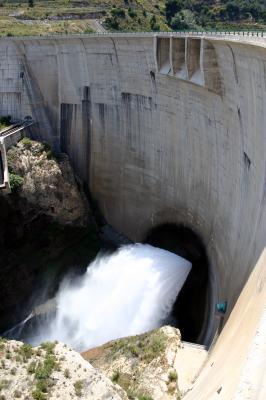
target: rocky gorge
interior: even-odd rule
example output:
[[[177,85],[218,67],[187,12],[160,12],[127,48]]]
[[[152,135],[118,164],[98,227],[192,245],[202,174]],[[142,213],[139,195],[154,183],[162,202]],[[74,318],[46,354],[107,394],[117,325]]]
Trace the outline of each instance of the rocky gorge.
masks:
[[[12,193],[7,195],[0,192],[1,221],[0,228],[0,247],[1,251],[0,270],[1,287],[0,316],[0,332],[9,328],[25,318],[37,296],[40,303],[55,291],[61,276],[74,269],[80,271],[86,268],[88,264],[98,251],[99,247],[99,241],[88,203],[84,195],[77,185],[73,172],[66,155],[54,156],[48,145],[32,141],[26,137],[7,152]]]
[[[0,339],[0,400],[9,400],[18,398],[26,400],[41,400],[54,399],[69,400],[73,399],[106,400],[169,400],[180,399],[177,373],[174,367],[178,353],[182,351],[179,331],[170,327],[164,327],[156,331],[130,338],[120,339],[99,348],[93,349],[80,355],[65,344],[56,342],[45,342],[36,348],[14,340],[8,341],[4,339]]]
[[[1,221],[0,228],[0,246],[1,250],[0,269],[1,292],[0,311],[0,331],[4,332],[25,318],[35,305],[41,304],[54,295],[62,278],[67,274],[81,274],[100,249],[99,233],[88,200],[76,180],[67,156],[63,154],[55,155],[47,144],[24,138],[7,152],[12,193],[6,194],[0,193]],[[163,327],[143,334],[114,340],[80,354],[64,343],[52,342],[45,342],[36,347],[16,340],[0,339],[0,400],[22,399],[27,400],[69,399],[112,400],[170,400],[179,399],[189,388],[207,354],[187,347],[181,341],[180,331],[176,328],[168,326]]]

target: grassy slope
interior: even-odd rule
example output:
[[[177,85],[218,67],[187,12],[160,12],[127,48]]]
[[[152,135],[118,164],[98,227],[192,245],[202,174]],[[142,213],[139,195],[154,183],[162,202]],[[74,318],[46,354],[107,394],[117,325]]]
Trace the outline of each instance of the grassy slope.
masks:
[[[99,12],[103,14],[97,17],[103,24],[107,30],[116,31],[146,31],[159,30],[163,31],[170,30],[166,22],[165,13],[165,0],[34,0],[34,7],[28,7],[28,1],[22,0],[0,0],[0,36],[25,35],[42,35],[62,33],[87,33],[92,32],[95,27],[92,20],[96,17],[88,13]],[[265,29],[266,25],[258,22],[249,20],[240,22],[215,20],[210,25],[210,19],[206,26],[213,29],[214,25],[217,29]],[[211,13],[217,13],[219,8],[223,6],[222,2],[213,0],[213,3],[208,6]],[[112,15],[112,8],[125,10],[125,16],[121,17]],[[70,15],[73,19],[63,20],[53,20],[54,16]],[[82,19],[78,18],[79,15],[84,17]],[[197,22],[196,26],[201,27]]]
[[[138,0],[129,1],[128,5],[122,0],[60,0],[49,1],[39,0],[34,0],[34,7],[30,8],[27,2],[15,1],[0,1],[1,6],[0,9],[0,36],[23,35],[44,35],[54,33],[87,33],[93,31],[90,18],[83,19],[63,20],[51,20],[52,17],[67,14],[83,15],[95,12],[104,12],[101,19],[104,23],[105,18],[109,16],[110,12],[113,7],[124,8],[126,12],[126,17],[119,20],[119,30],[151,30],[150,21],[151,16],[155,15],[158,24],[162,30],[168,29],[165,22],[164,11],[164,1],[146,0],[142,1]],[[132,17],[128,16],[128,11],[129,7],[136,12],[136,16]],[[16,16],[13,14],[22,14],[24,19],[32,20],[30,22],[20,19],[22,15]]]

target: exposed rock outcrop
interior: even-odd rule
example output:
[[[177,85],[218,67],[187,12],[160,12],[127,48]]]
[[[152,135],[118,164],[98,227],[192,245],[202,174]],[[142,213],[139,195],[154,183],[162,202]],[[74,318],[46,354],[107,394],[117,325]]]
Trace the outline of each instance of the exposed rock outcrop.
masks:
[[[7,152],[10,171],[10,180],[13,190],[11,194],[5,195],[0,191],[0,250],[1,254],[0,263],[0,333],[10,328],[15,324],[22,320],[31,312],[32,306],[43,302],[48,298],[53,296],[63,275],[71,271],[84,270],[97,253],[99,249],[99,242],[95,226],[92,221],[89,206],[84,195],[80,192],[71,167],[66,156],[62,155],[59,159],[53,155],[49,146],[25,138]]]
[[[1,338],[0,343],[0,398],[7,400],[21,399],[36,400],[69,400],[74,399],[107,400],[128,400],[127,395],[118,385],[114,385],[110,380],[94,368],[77,353],[67,346],[60,343],[45,343],[38,347],[34,348],[16,341],[7,341]]]
[[[51,217],[60,224],[67,225],[78,225],[84,226],[87,222],[89,213],[87,204],[77,186],[67,155],[61,155],[56,159],[52,156],[52,152],[48,145],[24,138],[14,147],[9,150],[7,155],[11,178],[15,174],[22,177],[23,181],[18,195],[26,200],[29,205],[25,212],[32,212],[32,220],[37,213],[42,213]]]
[[[179,330],[173,327],[166,326],[156,330],[144,334],[112,341],[104,345],[83,353],[82,356],[91,363],[94,367],[99,369],[126,391],[129,397],[133,399],[144,398],[156,400],[171,400],[179,398],[179,392],[177,380],[177,373],[174,367],[176,355],[181,347],[181,339]]]

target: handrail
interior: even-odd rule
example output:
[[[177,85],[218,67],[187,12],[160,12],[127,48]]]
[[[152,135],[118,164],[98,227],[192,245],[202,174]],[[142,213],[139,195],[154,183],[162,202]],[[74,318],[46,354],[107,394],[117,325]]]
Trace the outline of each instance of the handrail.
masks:
[[[266,30],[243,30],[239,29],[234,31],[224,30],[219,31],[215,30],[209,30],[201,31],[197,30],[193,31],[188,30],[178,31],[169,31],[137,32],[124,31],[118,32],[103,32],[81,33],[73,33],[71,34],[61,33],[49,35],[30,36],[4,36],[0,37],[0,40],[3,39],[11,40],[14,39],[18,40],[35,39],[71,38],[94,37],[143,37],[166,36],[182,37],[191,36],[198,36],[202,37],[206,36],[217,37],[237,37],[242,38],[244,37],[256,39],[257,38],[266,38]]]

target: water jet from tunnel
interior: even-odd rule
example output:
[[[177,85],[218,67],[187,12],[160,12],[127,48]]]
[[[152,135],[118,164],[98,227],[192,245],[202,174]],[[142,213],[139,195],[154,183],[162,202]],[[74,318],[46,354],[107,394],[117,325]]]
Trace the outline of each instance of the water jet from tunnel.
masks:
[[[46,317],[37,330],[31,333],[25,340],[35,345],[48,340],[59,340],[70,345],[79,351],[91,348],[117,338],[139,334],[159,327],[165,324],[171,312],[174,303],[191,269],[191,263],[175,254],[149,245],[137,244],[124,246],[112,255],[97,258],[88,268],[86,274],[74,281],[65,280],[62,284],[56,299],[57,303],[57,309],[53,315]]]

